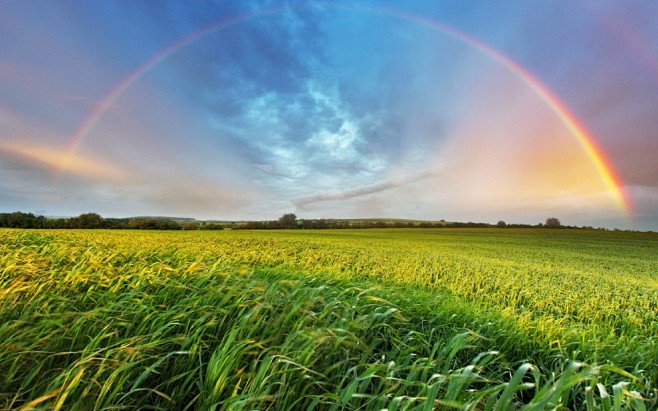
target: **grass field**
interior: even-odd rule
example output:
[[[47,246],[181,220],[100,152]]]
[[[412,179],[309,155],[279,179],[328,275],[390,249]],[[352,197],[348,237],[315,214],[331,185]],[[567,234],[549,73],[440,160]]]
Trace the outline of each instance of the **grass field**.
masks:
[[[40,231],[0,229],[0,408],[5,409],[343,409],[470,409],[475,410],[542,409],[656,409],[658,378],[658,234],[578,230],[444,229],[147,232],[143,231]]]

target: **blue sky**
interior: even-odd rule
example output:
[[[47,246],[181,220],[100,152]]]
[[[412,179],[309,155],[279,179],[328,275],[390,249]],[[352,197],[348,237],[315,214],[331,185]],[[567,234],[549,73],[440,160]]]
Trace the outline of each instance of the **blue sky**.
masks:
[[[2,3],[0,24],[0,211],[19,210],[54,215],[75,215],[93,210],[104,216],[174,215],[213,219],[272,219],[291,211],[303,218],[384,217],[538,223],[553,215],[570,224],[658,230],[658,25],[658,6],[651,2],[581,1],[512,1],[503,3],[451,1],[305,2],[255,1],[168,1],[56,2],[18,1]],[[630,211],[622,210],[593,160],[558,115],[524,79],[484,49],[510,60],[555,97],[597,145],[632,207]],[[75,149],[71,149],[77,131],[96,112],[98,116]],[[98,106],[133,74],[138,73],[107,107]]]

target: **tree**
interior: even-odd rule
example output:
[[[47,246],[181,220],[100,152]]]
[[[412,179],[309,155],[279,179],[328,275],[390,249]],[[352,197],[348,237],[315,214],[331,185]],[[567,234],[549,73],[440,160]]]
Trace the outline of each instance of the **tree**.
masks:
[[[153,230],[179,230],[182,228],[181,225],[176,222],[169,219],[161,218],[138,218],[130,220],[128,228],[136,229]]]
[[[559,219],[552,217],[551,218],[547,218],[545,223],[545,227],[550,228],[559,228],[561,227],[561,223]]]
[[[206,223],[199,228],[202,230],[222,230],[225,228],[221,225],[216,223]]]
[[[290,214],[285,214],[279,218],[279,224],[280,224],[282,228],[287,229],[297,228],[297,216],[292,213],[288,213]]]
[[[31,213],[15,212],[11,213],[4,213],[0,214],[0,227],[19,228],[43,228],[45,224],[45,218],[42,216],[38,216],[38,217]]]
[[[502,228],[506,227],[508,225],[504,222],[506,221],[501,220],[497,222],[497,227]]]
[[[86,213],[78,216],[78,228],[87,229],[92,229],[101,228],[102,224],[102,218],[99,214],[93,213]]]

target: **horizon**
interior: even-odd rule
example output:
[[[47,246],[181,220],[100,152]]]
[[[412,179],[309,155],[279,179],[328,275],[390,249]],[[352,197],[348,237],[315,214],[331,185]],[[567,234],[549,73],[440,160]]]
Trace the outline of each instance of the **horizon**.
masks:
[[[494,221],[479,221],[471,219],[463,220],[454,220],[438,219],[434,220],[393,217],[350,217],[346,218],[326,217],[316,217],[310,218],[295,215],[297,221],[352,221],[417,223],[444,224],[481,224],[491,226],[486,228],[516,228],[512,226],[523,226],[523,228],[542,227],[547,227],[546,223],[548,219],[557,219],[560,227],[548,227],[552,228],[565,228],[636,232],[655,233],[656,231],[649,229],[644,230],[633,228],[606,227],[575,224],[566,224],[556,217],[548,217],[540,222],[498,220]],[[42,217],[53,220],[60,219],[64,220],[77,218],[85,214],[98,214],[102,219],[117,220],[160,219],[178,222],[207,223],[228,223],[232,224],[258,222],[275,222],[281,218],[261,219],[233,219],[209,218],[203,219],[187,216],[155,215],[156,214],[134,215],[108,216],[101,215],[92,211],[73,215],[45,215],[34,212],[13,210],[13,212],[31,214],[36,217]],[[412,227],[387,227],[391,228],[414,228]],[[505,223],[502,227],[496,225],[501,222]],[[9,214],[12,212],[0,212],[0,214]],[[258,231],[259,228],[252,228]]]
[[[308,219],[373,219],[365,215],[395,215],[394,219],[421,221],[467,221],[534,225],[550,217],[559,218],[563,225],[645,231],[658,231],[658,118],[654,115],[658,105],[658,4],[545,1],[496,5],[422,1],[328,2],[248,1],[228,4],[171,2],[154,8],[149,3],[120,1],[104,4],[76,0],[62,4],[31,1],[8,3],[0,16],[0,174],[0,213],[21,210],[29,213],[73,217],[91,210],[108,219],[128,215],[185,215],[200,221],[269,221],[288,211]]]

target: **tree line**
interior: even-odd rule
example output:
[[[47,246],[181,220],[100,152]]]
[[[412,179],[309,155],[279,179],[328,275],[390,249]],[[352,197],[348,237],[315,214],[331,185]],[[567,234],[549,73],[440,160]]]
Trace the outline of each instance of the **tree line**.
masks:
[[[19,211],[10,213],[0,213],[0,227],[5,228],[66,229],[130,229],[153,230],[221,230],[227,228],[238,230],[311,229],[360,229],[383,228],[535,228],[577,228],[592,229],[592,227],[563,226],[558,219],[553,217],[546,219],[545,223],[540,223],[535,225],[525,224],[508,224],[501,220],[495,224],[468,222],[427,221],[423,222],[415,221],[371,219],[358,220],[342,219],[298,219],[294,213],[285,214],[277,220],[265,221],[252,221],[232,222],[221,224],[214,222],[197,221],[190,219],[186,221],[175,221],[169,218],[159,217],[105,218],[96,213],[84,213],[76,217],[66,218],[49,218]]]
[[[104,218],[95,213],[88,213],[82,214],[76,217],[66,218],[47,218],[43,216],[36,216],[32,213],[16,212],[10,213],[0,213],[0,227],[7,228],[25,228],[48,229],[148,229],[171,230],[179,230],[183,228],[178,222],[162,218]]]
[[[293,214],[285,214],[277,220],[269,221],[254,221],[242,222],[230,227],[234,229],[242,230],[261,229],[342,229],[391,228],[581,228],[594,229],[591,227],[586,227],[568,226],[562,225],[559,219],[553,217],[546,219],[545,223],[540,223],[535,225],[527,224],[508,224],[501,220],[495,224],[472,222],[448,222],[444,220],[436,221],[416,221],[394,220],[372,219],[358,220],[348,219],[344,220],[336,219],[299,219]]]

